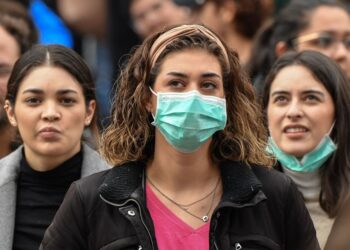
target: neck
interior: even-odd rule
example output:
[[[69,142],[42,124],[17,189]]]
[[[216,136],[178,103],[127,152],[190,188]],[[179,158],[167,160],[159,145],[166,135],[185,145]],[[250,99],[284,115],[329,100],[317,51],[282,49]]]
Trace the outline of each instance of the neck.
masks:
[[[321,190],[321,178],[319,169],[313,172],[299,172],[291,170],[287,168],[282,165],[283,171],[283,172],[291,178],[294,182],[306,201],[318,201]]]
[[[1,158],[11,153],[11,144],[15,136],[16,131],[17,130],[10,126],[5,126],[7,127],[3,127],[0,131],[0,153],[0,158]]]
[[[153,160],[149,162],[147,172],[148,176],[159,185],[170,190],[178,191],[191,189],[192,190],[203,190],[203,184],[214,183],[219,178],[220,174],[218,166],[212,162],[209,152],[210,140],[203,144],[199,149],[192,153],[182,153],[178,151],[166,142],[164,144],[164,136],[156,136],[156,140],[155,151]],[[157,141],[157,137],[161,137],[161,139]]]
[[[28,163],[31,167],[33,169],[40,172],[44,172],[52,170],[56,168],[64,162],[72,157],[77,153],[80,151],[80,145],[79,143],[79,147],[77,147],[69,153],[65,152],[64,154],[60,155],[41,154],[37,152],[30,150],[29,151],[25,144],[24,146],[24,150],[26,159]]]
[[[231,49],[235,50],[239,54],[239,58],[241,65],[245,65],[248,61],[250,57],[251,53],[252,45],[252,41],[249,39],[245,37],[234,31],[231,32],[224,35],[224,40],[225,40]]]

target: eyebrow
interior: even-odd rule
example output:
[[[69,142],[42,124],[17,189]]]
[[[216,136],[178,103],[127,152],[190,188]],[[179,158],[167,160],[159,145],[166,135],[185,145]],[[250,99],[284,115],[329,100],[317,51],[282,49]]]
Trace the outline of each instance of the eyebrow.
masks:
[[[23,94],[27,93],[42,94],[44,93],[44,91],[40,89],[36,88],[31,88],[27,89],[22,92]],[[74,90],[70,89],[62,89],[64,90],[59,90],[55,92],[59,95],[63,95],[71,93],[74,94],[78,94],[78,92]]]
[[[207,72],[209,73],[205,73],[201,74],[201,76],[206,78],[213,77],[221,79],[221,76],[217,74],[212,72]],[[167,74],[167,75],[179,77],[185,78],[189,78],[188,77],[186,74],[179,72],[170,72],[168,73]]]
[[[272,92],[271,95],[272,96],[283,94],[290,94],[290,92],[286,91],[279,90]]]
[[[320,91],[316,90],[306,90],[301,92],[303,93],[301,94],[317,94],[323,96],[324,96],[324,93]],[[273,92],[272,91],[271,96],[273,96],[283,94],[291,94],[289,93],[291,92],[282,90],[278,90]]]
[[[307,91],[303,91],[302,94],[317,94],[323,96],[325,96],[323,92],[316,90],[305,90]]]

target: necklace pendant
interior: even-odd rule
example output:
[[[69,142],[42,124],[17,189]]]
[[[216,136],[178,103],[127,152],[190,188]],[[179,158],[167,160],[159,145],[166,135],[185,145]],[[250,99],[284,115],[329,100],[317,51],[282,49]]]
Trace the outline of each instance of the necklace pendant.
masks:
[[[206,215],[202,217],[202,221],[204,222],[208,222],[209,219],[208,215]]]

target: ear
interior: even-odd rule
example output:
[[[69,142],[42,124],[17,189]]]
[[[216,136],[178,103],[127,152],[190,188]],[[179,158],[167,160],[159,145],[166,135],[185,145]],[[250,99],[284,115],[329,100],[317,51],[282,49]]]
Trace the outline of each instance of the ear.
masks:
[[[280,41],[276,44],[275,49],[275,54],[277,55],[277,59],[278,58],[283,55],[283,54],[287,52],[288,48],[287,44],[283,41]]]
[[[14,111],[14,109],[9,101],[10,100],[6,100],[4,105],[4,109],[7,115],[8,119],[10,123],[13,127],[17,127],[17,123]]]
[[[90,100],[89,104],[87,108],[87,112],[84,123],[86,125],[84,126],[89,126],[92,120],[95,113],[96,105],[96,101],[94,100]]]

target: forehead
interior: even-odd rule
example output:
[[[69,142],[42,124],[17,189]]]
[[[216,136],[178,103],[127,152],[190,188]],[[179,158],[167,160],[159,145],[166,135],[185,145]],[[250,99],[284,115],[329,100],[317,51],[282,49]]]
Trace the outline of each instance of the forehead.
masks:
[[[301,33],[305,33],[319,31],[329,31],[350,32],[350,17],[348,13],[343,9],[339,7],[325,6],[320,6],[313,11],[310,15],[310,21],[308,27]]]
[[[141,12],[146,11],[150,8],[151,8],[155,5],[159,4],[163,4],[169,2],[169,0],[132,0],[130,4],[130,8],[131,13],[137,13]]]
[[[43,65],[45,66],[40,66],[30,70],[20,83],[19,90],[20,92],[28,88],[36,88],[41,89],[45,92],[54,91],[61,89],[72,89],[82,94],[82,85],[78,82],[76,78],[64,69],[60,67],[55,66],[51,66]]]
[[[179,51],[172,52],[164,57],[161,67],[161,72],[175,70],[173,71],[179,70],[183,72],[193,73],[197,72],[210,71],[217,73],[221,75],[221,70],[222,71],[220,63],[217,57],[203,49],[187,49]]]
[[[297,65],[291,65],[293,66],[288,66],[280,70],[277,74],[275,78],[272,83],[270,93],[281,90],[286,91],[301,91],[306,90],[311,88],[320,90],[328,92],[323,84],[317,79],[313,76],[310,70],[303,66]]]

